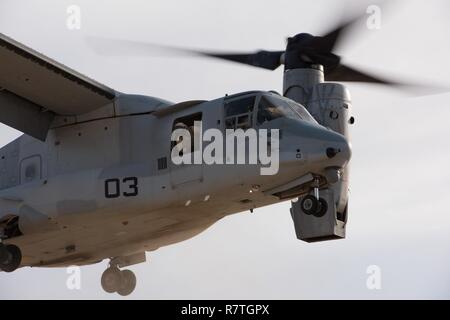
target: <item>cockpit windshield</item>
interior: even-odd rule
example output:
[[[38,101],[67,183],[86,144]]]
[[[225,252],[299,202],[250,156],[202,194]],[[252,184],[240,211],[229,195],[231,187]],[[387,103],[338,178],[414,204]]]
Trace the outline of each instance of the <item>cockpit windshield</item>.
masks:
[[[302,119],[306,121],[312,122],[316,122],[312,116],[308,113],[304,107],[288,99],[283,98],[272,95],[263,95],[260,100],[258,108],[257,119],[258,124],[261,125],[265,123],[282,117],[296,119]]]

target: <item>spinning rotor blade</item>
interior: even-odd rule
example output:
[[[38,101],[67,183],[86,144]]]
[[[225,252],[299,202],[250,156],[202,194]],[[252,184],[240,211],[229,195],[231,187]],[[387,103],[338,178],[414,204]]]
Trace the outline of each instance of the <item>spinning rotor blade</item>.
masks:
[[[336,48],[343,37],[349,30],[351,27],[361,20],[360,16],[352,19],[347,20],[334,28],[334,29],[329,31],[328,33],[323,36],[319,37],[314,37],[313,45],[316,50],[320,52],[332,52]]]
[[[244,54],[222,53],[201,53],[202,55],[215,58],[236,62],[244,64],[262,68],[270,70],[274,70],[278,68],[282,63],[282,56],[284,53],[284,51],[266,51],[262,50],[255,53]]]
[[[326,81],[337,82],[344,82],[367,83],[386,85],[406,91],[410,94],[417,96],[421,96],[444,93],[450,91],[449,88],[439,86],[423,84],[402,82],[376,76],[371,74],[343,64],[342,64],[331,72],[327,73],[325,77]]]
[[[156,52],[162,52],[165,56],[170,55],[174,55],[178,56],[183,55],[208,57],[240,63],[271,70],[277,69],[282,63],[281,59],[285,51],[268,51],[262,50],[257,52],[251,53],[219,52],[212,52],[168,46],[136,41],[116,39],[110,39],[90,36],[86,40],[88,45],[98,53],[104,55],[130,55],[147,56]]]
[[[291,65],[320,64],[324,66],[325,71],[329,71],[339,65],[340,57],[332,53],[333,50],[341,39],[344,33],[353,25],[358,21],[362,20],[360,15],[359,17],[347,20],[334,28],[322,37],[317,37],[307,34],[300,34],[288,39],[288,44],[285,51],[269,51],[263,50],[255,52],[216,52],[205,50],[187,49],[136,41],[109,39],[94,37],[88,37],[87,42],[97,52],[104,55],[135,55],[144,56],[151,55],[158,51],[164,52],[165,56],[170,55],[181,55],[200,56],[213,58],[240,63],[270,70],[274,70],[284,63],[288,69]]]
[[[341,63],[340,65],[328,73],[327,73],[325,77],[327,81],[346,82],[360,82],[380,84],[389,85],[400,85],[397,83],[386,79],[382,79],[378,77],[362,71],[360,71],[352,67],[347,66]]]
[[[87,42],[97,52],[104,55],[133,55],[144,56],[153,55],[158,51],[163,53],[165,57],[173,55],[178,56],[182,55],[214,58],[248,65],[269,70],[274,70],[284,63],[286,70],[294,69],[309,68],[315,65],[323,65],[326,81],[370,83],[386,85],[404,89],[414,89],[418,92],[426,91],[435,93],[449,91],[447,89],[424,85],[418,85],[403,83],[376,76],[341,63],[341,57],[333,52],[347,32],[357,24],[366,21],[367,15],[363,15],[344,20],[323,36],[314,36],[305,32],[289,38],[285,51],[270,51],[262,50],[251,53],[235,52],[216,52],[205,50],[189,49],[148,43],[144,42],[93,37],[88,37]]]

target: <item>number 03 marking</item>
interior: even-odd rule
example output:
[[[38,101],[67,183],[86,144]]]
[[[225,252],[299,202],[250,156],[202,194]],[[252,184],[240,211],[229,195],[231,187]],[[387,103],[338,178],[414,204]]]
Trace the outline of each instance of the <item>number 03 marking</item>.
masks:
[[[118,178],[105,180],[105,197],[109,199],[116,198],[120,197],[122,195],[125,197],[132,197],[137,196],[139,192],[138,187],[138,177],[127,177],[122,180],[122,183]],[[121,193],[121,187],[126,188],[125,192]]]

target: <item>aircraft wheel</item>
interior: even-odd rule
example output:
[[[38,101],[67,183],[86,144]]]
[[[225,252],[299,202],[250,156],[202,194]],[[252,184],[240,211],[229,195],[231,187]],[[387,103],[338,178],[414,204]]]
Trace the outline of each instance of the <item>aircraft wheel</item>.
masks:
[[[122,275],[121,271],[117,268],[113,267],[109,267],[111,268],[106,269],[102,275],[101,280],[102,289],[108,293],[112,293],[116,292],[121,288],[122,280]]]
[[[322,217],[327,213],[328,209],[328,205],[326,201],[322,198],[320,198],[318,202],[318,205],[317,210],[314,214],[314,216],[318,218]]]
[[[8,259],[9,255],[8,250],[7,250],[5,245],[4,244],[0,244],[0,264],[7,259]]]
[[[301,204],[301,208],[304,213],[308,215],[311,215],[316,213],[319,205],[319,201],[313,196],[312,195],[308,195],[302,200]]]
[[[120,295],[123,296],[127,296],[129,295],[135,290],[136,286],[136,277],[134,273],[132,271],[128,270],[123,270],[122,272],[121,270],[122,278],[120,289],[116,292]]]
[[[17,246],[10,244],[8,245],[0,245],[0,270],[10,273],[18,269],[21,263],[22,259],[22,255],[21,251]]]

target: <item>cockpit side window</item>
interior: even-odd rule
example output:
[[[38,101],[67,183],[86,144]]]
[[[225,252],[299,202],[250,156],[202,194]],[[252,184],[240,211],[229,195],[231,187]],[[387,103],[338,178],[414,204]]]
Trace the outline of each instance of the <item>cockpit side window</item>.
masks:
[[[255,102],[255,96],[254,96],[244,98],[228,102],[225,102],[225,123],[226,129],[248,129],[252,127],[252,123],[253,113]]]
[[[287,102],[281,99],[277,99],[272,97],[268,97],[262,96],[259,105],[257,116],[257,122],[259,126],[267,122],[283,117],[294,118],[298,119],[299,115],[292,109]]]
[[[304,121],[317,123],[316,121],[308,112],[303,106],[289,99],[272,95],[262,95],[258,106],[257,119],[257,124],[261,125],[279,118],[303,119]]]
[[[257,116],[257,121],[258,125],[274,120],[283,116],[283,115],[277,107],[271,102],[270,102],[263,96],[260,101]]]
[[[317,123],[317,122],[306,109],[302,106],[298,104],[293,101],[289,101],[290,106],[294,109],[294,111],[298,113],[302,119],[307,120],[305,121],[313,122]]]

